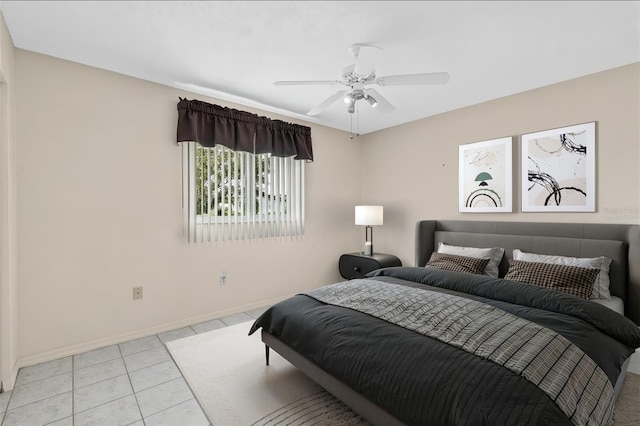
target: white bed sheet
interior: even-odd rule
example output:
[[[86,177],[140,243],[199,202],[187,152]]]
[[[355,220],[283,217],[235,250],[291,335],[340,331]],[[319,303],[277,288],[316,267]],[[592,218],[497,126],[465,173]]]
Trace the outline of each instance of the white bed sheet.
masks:
[[[591,301],[598,303],[607,307],[623,315],[624,315],[624,302],[620,297],[612,296],[608,299],[591,299]]]

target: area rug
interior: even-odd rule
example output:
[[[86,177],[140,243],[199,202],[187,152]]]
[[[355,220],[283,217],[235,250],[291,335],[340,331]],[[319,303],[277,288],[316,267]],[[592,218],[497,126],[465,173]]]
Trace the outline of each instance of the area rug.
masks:
[[[640,425],[640,375],[628,372],[620,394],[616,402],[615,411],[615,417],[614,426],[636,426]]]
[[[365,425],[369,424],[272,350],[269,367],[265,365],[264,346],[260,339],[260,332],[248,337],[252,321],[166,343],[168,349],[213,426],[251,426],[287,424],[292,425],[310,424],[329,425]],[[640,424],[640,375],[628,373],[626,381],[616,405],[615,426],[636,426]]]
[[[260,331],[248,336],[252,321],[169,342],[167,347],[213,426],[227,426],[272,425],[284,424],[359,425],[369,424],[272,350],[270,356],[270,365],[266,367],[264,345],[260,339]]]

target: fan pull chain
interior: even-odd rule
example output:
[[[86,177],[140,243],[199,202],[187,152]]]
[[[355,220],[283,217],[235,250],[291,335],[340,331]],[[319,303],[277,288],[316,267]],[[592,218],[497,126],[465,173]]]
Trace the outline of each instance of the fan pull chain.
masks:
[[[353,114],[350,114],[350,139],[353,139]]]
[[[351,134],[349,135],[349,139],[353,139],[354,134],[353,131],[353,117],[355,113],[356,119],[356,131],[355,136],[358,137],[361,135],[357,132],[360,128],[360,108],[359,110],[358,105],[357,103],[353,105],[354,111],[355,112],[349,113],[351,122],[351,126],[349,130],[350,130]]]
[[[356,103],[354,106],[355,110],[356,120],[356,131],[355,136],[359,138],[358,128],[359,130],[359,111],[358,106]],[[350,139],[354,139],[353,124],[353,119],[354,113],[350,113]]]

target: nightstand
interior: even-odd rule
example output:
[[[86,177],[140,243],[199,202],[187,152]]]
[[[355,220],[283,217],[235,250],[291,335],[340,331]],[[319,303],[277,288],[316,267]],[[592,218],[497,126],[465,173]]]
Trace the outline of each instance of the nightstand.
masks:
[[[365,274],[374,270],[386,267],[402,266],[400,259],[393,255],[381,253],[375,253],[372,255],[366,255],[361,252],[359,253],[342,254],[339,260],[339,270],[342,277],[348,279],[363,278]]]

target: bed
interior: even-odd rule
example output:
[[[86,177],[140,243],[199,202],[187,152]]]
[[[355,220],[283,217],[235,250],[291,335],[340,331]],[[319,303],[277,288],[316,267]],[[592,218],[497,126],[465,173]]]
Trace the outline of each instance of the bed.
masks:
[[[337,283],[296,295],[271,307],[253,323],[250,334],[261,329],[268,363],[269,349],[273,349],[371,423],[383,425],[420,424],[611,424],[616,397],[624,380],[629,357],[640,344],[640,226],[636,225],[424,220],[416,224],[415,267],[395,267],[376,270],[363,279]],[[568,286],[548,288],[521,282],[562,273],[562,280],[553,275],[554,285]],[[599,268],[566,262],[567,258],[576,261],[605,259],[606,267]],[[588,292],[578,296],[573,293],[573,279],[591,283]],[[607,279],[608,290],[597,288],[601,279]],[[597,290],[599,299],[591,299]]]

